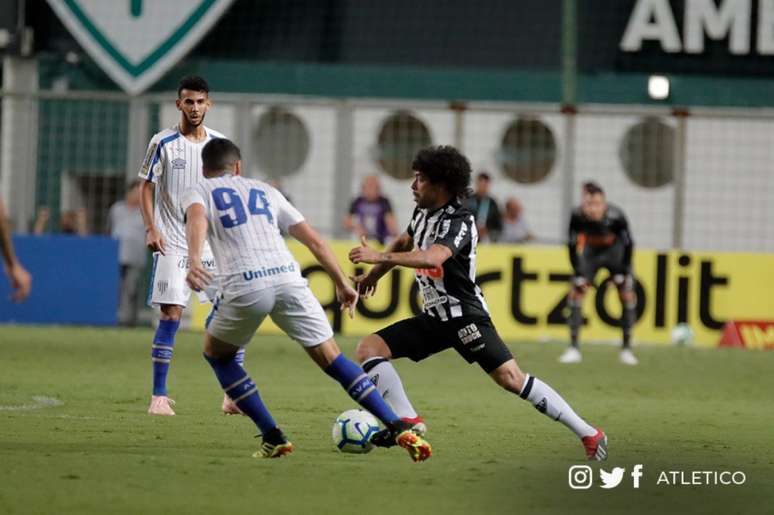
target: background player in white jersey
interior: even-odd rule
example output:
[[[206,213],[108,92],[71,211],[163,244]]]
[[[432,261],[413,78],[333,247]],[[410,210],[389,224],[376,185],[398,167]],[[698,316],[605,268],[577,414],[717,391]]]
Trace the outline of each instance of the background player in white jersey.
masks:
[[[184,223],[180,200],[183,193],[203,179],[201,164],[201,149],[211,138],[224,136],[202,124],[211,105],[208,84],[202,77],[188,76],[180,80],[176,105],[181,114],[180,122],[175,126],[155,134],[151,140],[139,175],[143,180],[140,186],[141,208],[146,231],[146,243],[154,252],[154,258],[149,297],[151,304],[160,306],[160,321],[152,344],[153,391],[148,413],[154,415],[174,415],[173,402],[167,395],[166,380],[172,356],[176,333],[179,327],[183,309],[187,305],[191,292],[184,280],[187,269],[187,248]],[[206,267],[212,269],[215,263],[208,246],[201,255]],[[222,410],[227,413],[238,413],[237,408],[225,397]],[[208,300],[203,292],[199,297],[200,301]]]
[[[383,253],[370,248],[365,243],[349,252],[351,262],[376,264],[368,273],[354,278],[365,297],[375,289],[379,278],[395,266],[414,268],[423,298],[423,313],[398,322],[362,339],[356,350],[358,359],[372,378],[378,376],[377,387],[388,400],[399,416],[413,420],[416,431],[423,432],[425,426],[408,399],[400,379],[390,360],[405,357],[417,362],[452,347],[469,363],[477,363],[498,385],[528,401],[539,411],[565,425],[580,438],[589,459],[604,460],[607,456],[607,436],[583,420],[555,390],[533,375],[522,371],[494,328],[483,294],[475,282],[478,235],[474,214],[460,202],[468,195],[471,171],[468,159],[450,145],[422,149],[413,160],[414,180],[411,186],[416,205],[409,227]],[[375,445],[391,445],[378,432],[372,440]]]
[[[423,461],[431,455],[430,445],[410,430],[411,424],[400,420],[383,399],[364,371],[340,352],[325,313],[301,274],[299,265],[287,248],[280,231],[286,232],[304,244],[333,279],[338,301],[352,314],[359,295],[349,284],[329,247],[296,209],[275,189],[264,182],[240,177],[241,165],[239,149],[229,140],[213,139],[202,150],[205,180],[185,194],[182,204],[186,214],[186,229],[190,267],[187,279],[193,289],[205,288],[212,276],[201,263],[206,236],[210,241],[217,265],[216,276],[220,294],[207,323],[204,354],[224,390],[247,416],[254,421],[263,439],[262,448],[253,456],[271,458],[280,457],[293,451],[293,447],[273,419],[260,397],[256,385],[235,358],[238,351],[248,343],[261,323],[267,315],[292,338],[300,343],[315,363],[343,386],[350,396],[382,421],[392,442],[406,449],[414,461]]]

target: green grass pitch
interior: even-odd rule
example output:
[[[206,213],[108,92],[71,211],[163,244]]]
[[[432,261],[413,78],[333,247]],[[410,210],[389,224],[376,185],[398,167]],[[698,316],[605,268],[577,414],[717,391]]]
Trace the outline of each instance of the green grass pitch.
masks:
[[[424,514],[609,513],[771,513],[774,496],[774,353],[729,350],[639,347],[640,367],[618,365],[616,348],[587,345],[582,365],[566,366],[556,364],[561,345],[514,343],[510,346],[523,368],[553,385],[583,417],[605,429],[610,437],[610,458],[601,468],[626,467],[623,483],[611,491],[599,488],[598,476],[591,490],[571,490],[568,485],[568,467],[584,464],[582,446],[566,428],[545,418],[527,403],[497,388],[481,371],[449,351],[418,365],[404,360],[397,363],[410,396],[427,421],[434,455],[428,462],[414,465],[402,449],[377,449],[366,455],[346,455],[336,452],[329,433],[337,413],[355,406],[336,383],[319,371],[298,346],[285,337],[256,337],[248,348],[246,365],[269,408],[296,446],[296,452],[280,461],[251,458],[259,443],[247,418],[220,415],[222,393],[201,354],[201,334],[180,333],[170,374],[170,395],[178,401],[174,418],[146,416],[150,385],[150,330],[67,328],[28,328],[5,326],[0,327],[0,514],[42,513],[91,514],[263,513],[274,514],[420,513]],[[744,486],[674,486],[656,483],[662,470],[691,471],[743,471],[747,477]],[[10,409],[34,404],[33,395],[61,400],[63,405],[28,410]],[[640,489],[634,489],[628,472],[638,462],[644,466]],[[352,357],[355,339],[342,339],[342,348]]]

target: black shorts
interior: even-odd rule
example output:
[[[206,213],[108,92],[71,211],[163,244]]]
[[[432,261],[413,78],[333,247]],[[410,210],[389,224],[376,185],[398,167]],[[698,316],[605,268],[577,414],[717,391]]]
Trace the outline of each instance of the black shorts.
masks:
[[[512,355],[497,333],[491,319],[482,317],[463,317],[442,321],[423,313],[417,316],[397,322],[376,332],[387,344],[394,358],[407,357],[416,362],[452,347],[469,363],[478,363],[485,372],[489,373],[507,361],[512,359]]]
[[[606,248],[598,249],[594,249],[587,247],[579,257],[578,266],[578,273],[574,275],[584,277],[589,283],[594,284],[594,280],[597,273],[601,268],[607,269],[610,273],[610,277],[622,276],[622,282],[626,279],[631,280],[632,276],[631,267],[624,263],[624,250],[623,245],[616,244]]]

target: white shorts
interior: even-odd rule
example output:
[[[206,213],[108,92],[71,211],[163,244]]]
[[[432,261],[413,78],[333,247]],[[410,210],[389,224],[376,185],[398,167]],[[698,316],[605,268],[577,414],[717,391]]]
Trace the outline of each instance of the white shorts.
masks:
[[[208,333],[218,339],[236,346],[244,346],[249,342],[264,319],[267,315],[290,337],[305,347],[314,347],[332,338],[333,334],[330,324],[320,304],[305,282],[283,284],[248,293],[229,301],[217,300],[205,325]]]
[[[172,305],[187,306],[192,291],[187,284],[185,280],[188,269],[188,255],[162,254],[156,251],[153,255],[153,264],[151,276],[151,281],[147,304],[151,306],[164,305]],[[214,288],[196,293],[200,303],[208,302],[216,296],[215,286]],[[201,261],[207,271],[215,272],[215,263],[213,255],[204,255]]]

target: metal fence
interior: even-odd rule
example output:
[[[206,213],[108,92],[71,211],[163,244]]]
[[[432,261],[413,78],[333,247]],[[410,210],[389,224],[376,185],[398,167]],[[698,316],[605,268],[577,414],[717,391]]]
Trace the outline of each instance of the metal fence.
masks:
[[[769,168],[774,160],[774,111],[705,109],[688,112],[637,106],[584,106],[578,113],[566,113],[554,104],[480,103],[450,104],[443,102],[376,101],[213,93],[214,105],[204,123],[234,139],[242,147],[246,175],[275,180],[313,224],[328,236],[345,236],[340,223],[364,176],[378,174],[384,194],[391,200],[400,224],[406,226],[414,205],[409,190],[411,158],[418,148],[431,144],[453,144],[465,152],[475,171],[486,170],[493,178],[493,196],[502,203],[513,196],[523,203],[526,220],[540,241],[560,243],[564,238],[570,210],[578,200],[580,183],[591,178],[605,186],[610,201],[621,206],[628,215],[637,244],[641,247],[723,251],[774,251],[774,175]],[[106,213],[112,203],[122,197],[127,182],[136,176],[149,138],[156,130],[176,124],[179,116],[170,93],[129,98],[120,93],[43,91],[36,93],[6,91],[2,93],[2,192],[18,231],[31,231],[41,208],[51,212],[44,231],[59,232],[63,215],[84,207],[90,232],[104,233]]]

